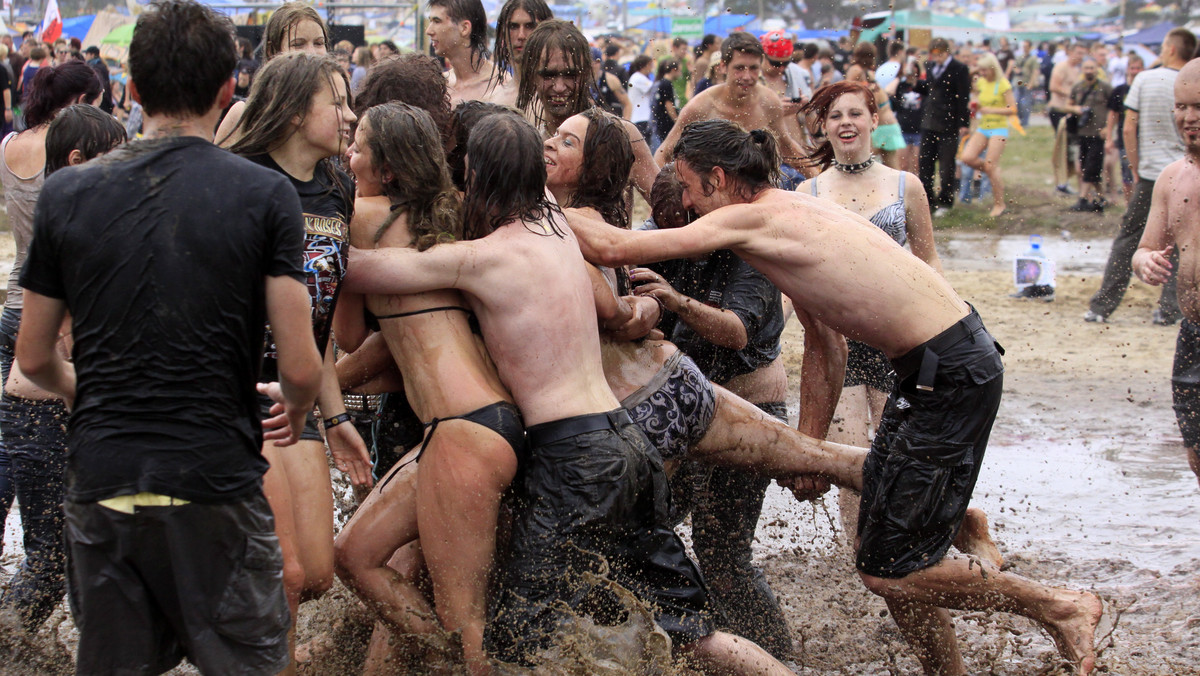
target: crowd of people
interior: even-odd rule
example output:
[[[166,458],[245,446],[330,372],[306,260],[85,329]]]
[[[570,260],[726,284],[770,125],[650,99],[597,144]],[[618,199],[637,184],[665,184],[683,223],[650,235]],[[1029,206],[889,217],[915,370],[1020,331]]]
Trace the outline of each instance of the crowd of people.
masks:
[[[1200,336],[1191,194],[1200,179],[1200,73],[1191,32],[1171,31],[1156,65],[1093,48],[973,43],[800,45],[781,32],[639,46],[614,38],[595,45],[540,0],[507,0],[490,45],[479,0],[431,0],[427,9],[431,55],[330,43],[327,25],[310,5],[288,2],[273,12],[258,48],[235,37],[229,20],[192,0],[161,0],[138,16],[121,89],[77,48],[51,58],[34,38],[9,85],[0,175],[18,253],[0,323],[0,500],[20,501],[26,558],[0,600],[0,627],[18,652],[67,592],[79,635],[78,673],[162,673],[185,658],[205,673],[292,673],[305,653],[294,641],[299,606],[343,582],[376,621],[364,671],[381,674],[452,651],[470,673],[490,673],[496,660],[534,666],[575,616],[610,625],[625,616],[621,586],[649,608],[678,656],[705,673],[787,673],[796,648],[776,595],[750,550],[770,481],[807,500],[837,485],[862,584],[883,599],[926,674],[966,674],[948,608],[1023,614],[1045,629],[1074,674],[1092,674],[1102,601],[1093,594],[1044,584],[1003,570],[984,513],[969,504],[1003,392],[1003,349],[944,277],[932,233],[936,213],[975,195],[970,171],[991,187],[993,217],[1007,210],[1000,167],[1009,130],[1025,126],[1043,81],[1063,178],[1079,166],[1078,210],[1102,210],[1112,185],[1129,184],[1129,208],[1088,321],[1105,321],[1133,274],[1164,289],[1163,324],[1183,316],[1173,387],[1191,465],[1200,476]],[[793,314],[804,327],[799,422],[789,426],[781,334]],[[330,466],[355,486],[355,510],[337,529]],[[650,219],[633,224],[634,190],[650,205]],[[690,515],[694,557],[674,529]]]

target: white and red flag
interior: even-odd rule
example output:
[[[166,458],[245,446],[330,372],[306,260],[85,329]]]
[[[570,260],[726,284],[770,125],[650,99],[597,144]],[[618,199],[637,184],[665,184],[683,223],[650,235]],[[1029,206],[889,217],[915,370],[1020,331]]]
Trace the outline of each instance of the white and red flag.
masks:
[[[40,39],[44,42],[48,42],[52,43],[62,35],[62,19],[58,5],[57,0],[48,0],[46,7],[44,18],[39,30]]]

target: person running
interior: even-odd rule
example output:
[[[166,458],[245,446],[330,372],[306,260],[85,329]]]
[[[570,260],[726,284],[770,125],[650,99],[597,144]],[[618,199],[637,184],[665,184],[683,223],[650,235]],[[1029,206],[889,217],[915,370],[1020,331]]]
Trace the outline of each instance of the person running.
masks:
[[[609,577],[653,605],[656,619],[680,649],[707,670],[740,673],[790,673],[754,643],[712,630],[702,580],[669,523],[668,497],[660,457],[610,391],[602,371],[599,332],[592,283],[574,237],[546,196],[542,141],[538,130],[514,115],[494,115],[483,120],[472,131],[467,151],[468,186],[463,223],[488,234],[477,240],[437,246],[420,253],[412,250],[354,251],[347,289],[364,293],[407,294],[459,287],[477,316],[487,347],[527,424],[528,460],[523,464],[504,591],[489,626],[490,644],[503,659],[527,662],[548,644],[570,609],[581,613],[584,603],[601,621],[619,611],[615,600],[585,579],[607,567]]]
[[[264,64],[280,54],[296,51],[302,51],[318,55],[328,54],[329,35],[328,26],[312,6],[299,2],[286,2],[273,12],[264,29],[261,51]],[[243,100],[232,105],[221,122],[215,137],[220,145],[228,147],[238,140],[238,127],[246,105]]]
[[[482,100],[512,106],[516,101],[516,86],[504,82],[498,67],[492,63],[486,43],[488,26],[485,10],[480,0],[431,0],[428,5],[428,24],[425,33],[430,38],[430,46],[435,55],[445,60],[449,67],[446,74],[451,94],[452,105],[468,100]]]
[[[46,66],[27,83],[27,95],[24,103],[27,128],[23,132],[8,133],[0,143],[0,181],[3,186],[9,225],[15,246],[13,269],[9,276],[3,312],[0,316],[0,383],[6,382],[9,375],[22,315],[23,293],[19,280],[33,232],[34,209],[46,175],[46,135],[50,124],[61,110],[75,103],[96,104],[103,92],[101,84],[91,69],[74,62],[59,66]],[[11,470],[11,457],[0,440],[0,527],[4,524],[14,497],[14,486]],[[5,431],[6,423],[0,419],[0,435]]]
[[[592,85],[591,51],[586,38],[573,23],[557,19],[540,22],[527,41],[524,52],[525,76],[521,81],[516,106],[535,127],[547,138],[555,135],[560,124],[570,117],[592,108],[595,104],[591,93]],[[635,155],[635,162],[629,178],[644,198],[648,198],[659,167],[648,146],[648,140],[631,121],[625,120],[624,125]]]
[[[284,558],[284,583],[293,617],[301,601],[320,597],[333,583],[333,499],[325,448],[326,442],[338,468],[357,486],[370,486],[370,462],[366,447],[345,411],[330,345],[332,321],[346,264],[347,230],[353,207],[353,187],[349,178],[331,160],[344,154],[355,117],[348,104],[348,79],[331,56],[298,51],[275,57],[259,71],[238,128],[231,151],[286,177],[298,193],[304,210],[305,244],[303,259],[312,306],[309,316],[315,344],[324,356],[324,374],[318,403],[324,429],[324,444],[316,417],[310,413],[298,443],[285,451],[268,445],[262,451],[272,467],[264,478],[264,490],[276,516],[276,528]],[[272,335],[267,344],[261,379],[265,382],[274,380],[277,361]],[[260,400],[262,418],[268,418],[269,401]]]
[[[1146,228],[1132,260],[1132,269],[1142,281],[1155,286],[1165,284],[1175,275],[1178,279],[1183,319],[1177,341],[1172,377],[1173,402],[1177,420],[1187,452],[1189,466],[1200,481],[1200,302],[1196,290],[1200,284],[1200,264],[1196,256],[1196,245],[1200,240],[1200,224],[1197,220],[1194,199],[1200,187],[1200,62],[1193,60],[1184,65],[1175,80],[1173,120],[1185,147],[1185,157],[1170,164],[1162,172],[1155,185]],[[1177,265],[1171,260],[1178,251]]]
[[[498,14],[496,35],[493,52],[496,76],[502,83],[511,76],[513,80],[513,87],[519,91],[522,75],[522,58],[526,41],[539,22],[554,18],[553,13],[547,4],[542,0],[507,0]]]
[[[989,213],[989,217],[996,218],[1005,211],[1004,186],[999,167],[1009,134],[1009,117],[1016,114],[1016,103],[1011,84],[1004,76],[998,61],[993,54],[986,52],[979,55],[976,61],[976,77],[974,82],[975,112],[979,117],[977,126],[968,137],[961,154],[962,162],[976,171],[984,172],[992,185],[993,206]],[[1100,120],[1098,111],[1095,119]]]
[[[366,301],[400,369],[408,398],[428,429],[414,466],[398,465],[371,493],[338,537],[337,558],[340,576],[391,629],[403,633],[436,633],[436,628],[412,613],[410,598],[421,599],[420,591],[394,573],[387,564],[397,550],[418,538],[432,582],[437,615],[446,631],[461,632],[463,653],[471,673],[487,673],[488,665],[483,646],[487,585],[494,551],[501,496],[513,479],[525,445],[522,421],[478,336],[470,329],[471,312],[459,292],[443,290],[405,296],[370,296]],[[423,110],[398,102],[371,107],[358,124],[350,162],[361,187],[357,207],[369,211],[358,221],[378,247],[412,247],[419,251],[463,238],[458,203],[432,119]]]
[[[683,127],[692,122],[713,119],[724,119],[752,128],[767,128],[774,134],[784,151],[784,161],[799,172],[805,171],[804,152],[797,140],[803,136],[794,114],[789,115],[779,97],[760,81],[764,53],[761,43],[748,33],[733,33],[721,44],[721,62],[727,71],[724,84],[711,87],[695,97],[684,106],[670,134],[665,137],[654,156],[660,165],[669,161]]]
[[[728,121],[714,120],[688,125],[673,156],[684,187],[684,206],[695,208],[703,217],[686,227],[673,230],[626,232],[573,220],[573,228],[587,259],[610,266],[694,256],[728,248],[765,274],[801,309],[839,333],[884,351],[896,372],[896,384],[864,467],[864,489],[860,515],[857,567],[867,588],[884,598],[909,640],[931,635],[937,638],[914,646],[925,669],[932,673],[965,673],[945,608],[1002,610],[1022,614],[1042,624],[1079,675],[1090,674],[1096,661],[1092,641],[1103,608],[1098,596],[1051,587],[999,570],[973,558],[946,555],[965,515],[1000,399],[1003,367],[998,348],[975,311],[958,297],[942,277],[861,216],[815,198],[771,188],[779,164],[775,142],[766,130],[746,131]],[[807,383],[812,389],[800,405],[818,408],[827,424],[841,379]],[[806,349],[805,359],[820,358]]]
[[[13,485],[20,505],[25,558],[0,599],[0,608],[14,608],[20,616],[25,630],[32,633],[42,624],[62,597],[65,584],[66,561],[63,546],[63,501],[67,455],[67,422],[70,416],[61,398],[36,386],[21,374],[19,362],[14,361],[0,401],[0,427],[5,433],[5,453],[11,460]],[[45,131],[45,177],[62,168],[77,165],[109,151],[127,140],[124,128],[115,118],[88,104],[75,104],[60,110]],[[68,325],[57,347],[61,355],[70,354],[70,330]]]
[[[34,236],[20,281],[27,293],[17,353],[22,372],[38,387],[58,394],[71,409],[65,512],[71,607],[79,633],[77,673],[161,673],[185,658],[204,673],[273,674],[288,666],[287,636],[289,613],[281,583],[282,565],[271,511],[260,486],[267,464],[258,450],[263,437],[288,445],[297,438],[320,385],[320,358],[311,338],[301,262],[303,220],[295,191],[284,178],[212,145],[216,121],[231,97],[236,56],[230,19],[189,0],[164,0],[140,13],[129,49],[130,77],[146,111],[146,140],[132,142],[95,162],[50,176],[37,206]],[[282,427],[264,436],[256,402],[255,377],[268,318],[278,349],[278,382],[259,387],[274,398],[271,425]],[[67,312],[74,341],[71,363],[56,350]],[[214,175],[225,181],[218,190],[210,189]]]

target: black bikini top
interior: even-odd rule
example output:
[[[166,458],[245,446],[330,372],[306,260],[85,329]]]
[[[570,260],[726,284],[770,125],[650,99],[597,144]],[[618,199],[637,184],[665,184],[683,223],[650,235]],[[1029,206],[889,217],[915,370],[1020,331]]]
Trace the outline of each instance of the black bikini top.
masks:
[[[476,317],[472,310],[459,306],[437,306],[413,311],[377,316],[368,310],[364,308],[364,319],[367,327],[374,331],[381,331],[379,320],[387,319],[400,318],[441,311],[461,311],[467,315],[470,329],[475,335],[481,335],[480,328]]]

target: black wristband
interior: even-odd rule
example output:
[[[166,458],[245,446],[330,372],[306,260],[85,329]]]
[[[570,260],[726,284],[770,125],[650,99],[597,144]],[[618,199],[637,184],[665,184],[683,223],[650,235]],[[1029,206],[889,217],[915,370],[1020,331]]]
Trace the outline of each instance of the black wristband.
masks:
[[[347,412],[344,412],[335,416],[328,418],[323,421],[324,428],[327,430],[341,424],[352,420],[352,416]]]

